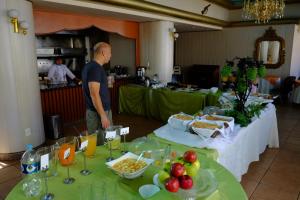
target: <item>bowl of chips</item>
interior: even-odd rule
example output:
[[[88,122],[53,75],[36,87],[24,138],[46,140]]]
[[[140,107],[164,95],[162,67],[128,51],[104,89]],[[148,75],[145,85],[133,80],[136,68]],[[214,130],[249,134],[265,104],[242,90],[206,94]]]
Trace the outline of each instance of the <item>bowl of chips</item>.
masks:
[[[129,152],[118,158],[110,162],[106,162],[106,164],[110,169],[123,178],[132,179],[136,178],[142,175],[148,167],[152,164],[154,160],[142,157],[138,160],[139,156],[130,152]]]

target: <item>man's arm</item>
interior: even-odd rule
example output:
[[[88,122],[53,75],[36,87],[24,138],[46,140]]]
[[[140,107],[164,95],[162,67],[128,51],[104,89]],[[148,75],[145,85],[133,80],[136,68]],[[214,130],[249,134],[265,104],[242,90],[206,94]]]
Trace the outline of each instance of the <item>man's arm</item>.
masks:
[[[88,85],[90,93],[91,98],[94,106],[96,108],[97,112],[101,118],[101,123],[103,128],[105,129],[109,127],[110,126],[110,122],[103,107],[102,102],[100,95],[100,84],[101,83],[97,82],[92,81],[94,82],[89,82]]]

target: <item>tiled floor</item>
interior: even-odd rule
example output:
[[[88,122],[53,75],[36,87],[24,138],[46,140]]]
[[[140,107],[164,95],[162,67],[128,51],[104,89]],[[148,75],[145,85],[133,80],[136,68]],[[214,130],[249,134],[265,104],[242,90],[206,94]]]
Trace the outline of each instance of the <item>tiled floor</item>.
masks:
[[[241,183],[247,193],[250,200],[300,200],[300,105],[277,105],[277,112],[278,124],[280,143],[280,149],[267,149],[260,157],[260,161],[251,164],[247,173],[243,177]],[[131,140],[137,137],[141,137],[159,127],[163,125],[161,122],[140,117],[123,115],[116,115],[114,118],[114,124],[121,124],[125,126],[130,126],[131,132],[127,140]],[[19,161],[0,161],[0,200],[4,199],[8,193],[21,178],[21,175],[18,169],[19,165]],[[70,135],[77,134],[73,126],[74,126],[80,131],[84,130],[85,127],[83,121],[75,124],[66,126],[64,131],[66,135]]]

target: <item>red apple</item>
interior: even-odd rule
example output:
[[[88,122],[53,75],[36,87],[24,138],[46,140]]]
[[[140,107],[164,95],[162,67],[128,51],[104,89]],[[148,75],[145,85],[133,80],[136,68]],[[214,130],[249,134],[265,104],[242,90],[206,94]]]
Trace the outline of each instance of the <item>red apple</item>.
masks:
[[[191,189],[193,186],[193,182],[192,178],[188,175],[184,175],[179,177],[178,176],[180,187],[183,189]]]
[[[190,151],[186,151],[183,156],[184,161],[187,162],[193,163],[194,162],[197,160],[197,155],[195,151],[189,150]]]
[[[170,192],[177,192],[179,189],[179,182],[177,178],[175,177],[170,177],[172,178],[168,178],[165,183],[165,188]]]
[[[171,167],[171,175],[175,177],[178,177],[183,175],[185,171],[184,165],[180,163],[173,163]]]

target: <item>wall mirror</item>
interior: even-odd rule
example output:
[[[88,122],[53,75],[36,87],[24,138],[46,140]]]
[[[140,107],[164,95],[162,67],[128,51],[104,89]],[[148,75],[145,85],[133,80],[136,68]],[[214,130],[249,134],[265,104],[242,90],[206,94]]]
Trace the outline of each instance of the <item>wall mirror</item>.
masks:
[[[256,40],[255,47],[254,56],[256,60],[263,61],[263,64],[268,68],[278,68],[284,63],[285,57],[285,43],[284,39],[276,34],[275,30],[270,27],[265,33],[264,35]]]

